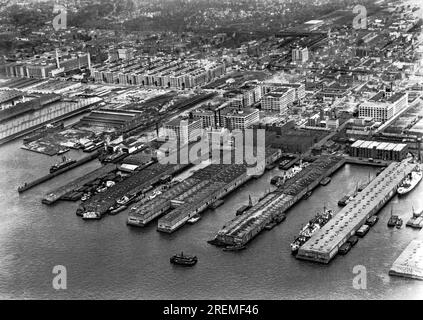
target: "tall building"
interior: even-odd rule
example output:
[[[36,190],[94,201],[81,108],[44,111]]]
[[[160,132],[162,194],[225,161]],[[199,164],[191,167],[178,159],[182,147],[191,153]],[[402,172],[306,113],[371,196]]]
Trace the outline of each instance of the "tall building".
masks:
[[[177,140],[181,142],[181,144],[185,144],[194,141],[196,141],[200,134],[202,134],[202,130],[203,128],[201,119],[184,119],[178,118],[167,122],[164,126],[165,136],[170,140]]]
[[[239,109],[229,108],[221,112],[221,115],[223,119],[223,126],[230,130],[242,130],[246,129],[259,122],[259,111],[256,109],[247,109],[249,108]]]
[[[295,63],[303,63],[307,62],[309,58],[309,54],[308,49],[307,47],[303,48],[294,48],[292,51],[292,62]]]
[[[286,114],[289,106],[292,105],[295,100],[295,89],[291,88],[282,87],[274,91],[269,92],[262,97],[262,110],[269,111],[276,111],[282,114]]]

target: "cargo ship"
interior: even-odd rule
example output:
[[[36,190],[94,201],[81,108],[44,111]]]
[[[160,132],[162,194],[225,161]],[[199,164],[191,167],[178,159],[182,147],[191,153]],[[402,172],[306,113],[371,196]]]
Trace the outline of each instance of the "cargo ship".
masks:
[[[333,215],[333,211],[329,209],[324,208],[323,213],[318,212],[316,216],[308,222],[306,226],[302,228],[299,234],[291,244],[291,251],[293,255],[297,254],[300,247],[310,239],[314,233],[320,229],[328,222],[332,219]]]
[[[62,161],[61,163],[57,163],[50,167],[50,173],[53,173],[59,170],[69,166],[77,162],[77,161],[72,159],[68,159],[64,156],[62,157]]]
[[[408,175],[406,177],[399,187],[397,191],[399,195],[404,195],[408,193],[414,189],[419,183],[422,180],[423,174],[419,167],[418,169],[417,169],[413,171]]]
[[[170,260],[171,263],[181,265],[188,266],[192,266],[196,264],[198,260],[196,256],[194,256],[184,255],[182,251],[181,254],[177,254],[171,257]]]

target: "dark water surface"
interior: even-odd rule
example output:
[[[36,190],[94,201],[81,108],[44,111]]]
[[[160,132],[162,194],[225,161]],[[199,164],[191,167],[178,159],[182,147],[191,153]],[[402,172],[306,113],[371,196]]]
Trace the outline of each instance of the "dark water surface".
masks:
[[[351,299],[402,298],[423,299],[423,282],[387,276],[389,268],[411,240],[423,234],[405,227],[400,230],[386,228],[390,207],[406,221],[411,215],[411,207],[423,209],[423,183],[409,195],[399,200],[396,196],[380,213],[380,221],[347,255],[338,257],[329,265],[321,265],[297,260],[291,256],[289,244],[300,229],[325,204],[335,210],[339,210],[335,202],[346,192],[354,189],[357,182],[366,180],[369,173],[375,174],[375,168],[347,165],[337,172],[328,186],[316,189],[310,198],[301,202],[289,211],[286,221],[270,231],[264,231],[241,252],[225,252],[207,243],[224,224],[234,217],[236,209],[247,203],[250,193],[254,201],[270,187],[269,179],[277,173],[278,169],[252,181],[225,199],[225,204],[214,211],[208,210],[197,224],[185,226],[170,236],[156,231],[156,221],[144,229],[126,226],[127,211],[122,212],[116,216],[107,216],[100,221],[86,222],[75,216],[77,203],[60,202],[52,206],[43,205],[40,200],[45,193],[79,175],[90,171],[99,166],[99,162],[92,162],[62,175],[21,195],[15,190],[20,184],[45,174],[56,159],[20,149],[20,142],[14,142],[0,147],[0,203],[1,207],[0,234],[0,298],[48,299],[77,298],[158,299],[162,298],[191,299],[223,298],[228,299],[310,299]],[[181,250],[198,255],[199,263],[192,268],[182,268],[169,264],[169,257]],[[67,290],[57,291],[52,288],[53,270],[54,265],[64,265],[67,269]],[[356,264],[367,268],[367,290],[355,290],[352,284],[354,275],[351,271]],[[72,150],[71,157],[83,156]]]

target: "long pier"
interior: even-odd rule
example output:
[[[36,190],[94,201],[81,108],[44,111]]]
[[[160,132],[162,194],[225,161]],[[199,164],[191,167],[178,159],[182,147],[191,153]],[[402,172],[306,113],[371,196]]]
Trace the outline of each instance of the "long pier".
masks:
[[[413,240],[401,254],[393,264],[388,274],[394,276],[398,276],[415,279],[423,280],[423,241]]]
[[[296,258],[328,264],[336,255],[339,249],[366,221],[371,216],[377,213],[396,193],[398,187],[401,183],[406,175],[419,166],[405,161],[392,163],[362,191],[345,207],[321,229],[314,234],[300,249]]]
[[[96,179],[102,177],[115,170],[118,167],[114,164],[108,164],[101,167],[91,172],[68,183],[67,184],[49,192],[50,193],[46,194],[42,200],[42,203],[50,205],[54,203],[67,194],[82,187],[83,185]]]
[[[220,230],[212,242],[218,245],[245,245],[264,229],[266,225],[297,203],[307,192],[312,190],[317,187],[324,178],[332,174],[344,165],[345,161],[342,157],[322,156],[320,158],[289,180],[277,190],[267,195],[254,206],[241,215],[236,217]]]
[[[26,183],[18,188],[18,193],[22,193],[32,188],[53,178],[63,173],[73,169],[94,159],[98,157],[99,153],[99,151],[96,152],[88,156],[84,157],[72,164],[47,175],[39,178],[33,181]]]

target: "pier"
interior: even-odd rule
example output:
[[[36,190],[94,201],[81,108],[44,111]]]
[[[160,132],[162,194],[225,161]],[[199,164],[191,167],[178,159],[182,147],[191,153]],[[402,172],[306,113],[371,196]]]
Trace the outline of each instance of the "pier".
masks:
[[[423,241],[413,240],[401,254],[393,264],[388,274],[392,276],[397,276],[415,279],[423,280]]]
[[[101,167],[91,172],[68,183],[67,184],[49,192],[42,200],[42,203],[50,205],[54,203],[60,199],[67,194],[80,188],[87,183],[104,176],[117,169],[116,165],[112,164],[108,164]]]
[[[216,201],[222,198],[245,183],[253,177],[247,173],[247,168],[245,165],[237,164],[226,165],[212,164],[198,171],[190,178],[196,181],[195,185],[172,200],[179,205],[158,221],[158,231],[172,233],[183,225],[191,218],[195,215],[200,213],[206,209]]]
[[[92,160],[93,160],[98,157],[99,153],[98,151],[96,152],[83,158],[68,166],[58,170],[54,172],[30,182],[26,183],[18,188],[18,193],[22,193],[32,188],[53,178],[63,173],[73,169]]]
[[[312,164],[306,167],[274,192],[268,194],[254,206],[248,210],[242,215],[236,217],[220,230],[212,242],[218,245],[244,245],[261,232],[268,223],[274,220],[303,198],[305,194],[318,186],[321,180],[330,175],[344,165],[345,161],[342,157],[326,156],[322,156]]]
[[[299,250],[297,258],[307,260],[323,263],[329,263],[336,255],[339,249],[366,221],[371,216],[377,213],[396,193],[398,187],[401,183],[406,175],[413,171],[419,165],[410,163],[405,161],[392,163],[378,176],[345,207],[321,229],[314,234]]]

